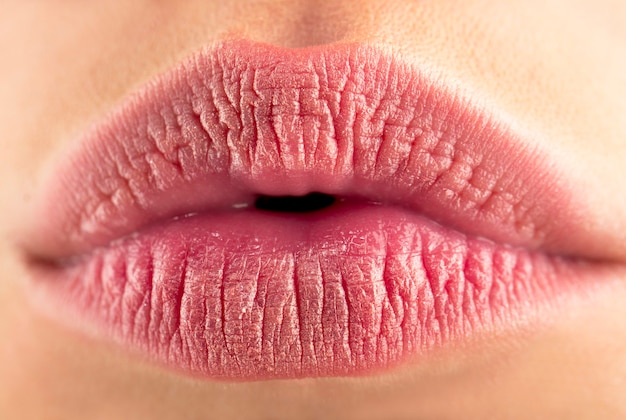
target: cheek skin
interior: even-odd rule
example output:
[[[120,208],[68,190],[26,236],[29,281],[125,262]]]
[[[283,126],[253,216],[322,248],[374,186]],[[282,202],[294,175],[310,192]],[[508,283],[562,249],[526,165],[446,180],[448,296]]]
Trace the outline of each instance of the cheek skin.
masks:
[[[7,64],[0,67],[0,123],[2,127],[0,166],[0,343],[0,413],[10,418],[189,418],[213,415],[217,418],[293,418],[306,414],[313,418],[479,418],[487,416],[514,418],[552,417],[619,418],[626,416],[626,404],[622,398],[626,373],[625,279],[598,289],[588,300],[573,306],[546,330],[467,348],[452,350],[429,363],[379,377],[231,384],[198,382],[165,373],[118,350],[78,336],[39,317],[29,308],[18,280],[26,275],[11,235],[29,204],[30,192],[36,190],[57,159],[85,127],[140,84],[209,42],[229,37],[245,37],[287,47],[300,47],[343,41],[369,41],[392,45],[418,62],[444,69],[447,75],[474,90],[525,126],[545,134],[536,141],[550,146],[575,173],[588,174],[579,181],[589,193],[591,205],[603,209],[606,215],[589,228],[626,232],[625,168],[626,87],[626,3],[608,0],[599,2],[531,1],[359,2],[266,1],[248,2],[181,2],[121,1],[67,4],[60,2],[9,2],[0,18],[0,52]],[[607,244],[607,252],[614,260],[626,261],[625,237],[621,244]]]

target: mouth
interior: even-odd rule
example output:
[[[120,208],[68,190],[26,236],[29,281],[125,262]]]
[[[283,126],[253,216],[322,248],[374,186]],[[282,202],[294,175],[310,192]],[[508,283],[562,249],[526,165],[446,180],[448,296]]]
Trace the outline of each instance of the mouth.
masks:
[[[101,338],[114,341],[168,366],[205,377],[244,380],[362,374],[386,369],[435,349],[495,330],[512,329],[539,314],[565,296],[612,277],[613,267],[587,251],[603,240],[584,228],[589,211],[553,160],[502,114],[489,109],[433,72],[407,64],[400,57],[373,46],[347,45],[289,50],[243,41],[228,41],[199,52],[126,99],[117,109],[86,131],[56,169],[36,200],[32,228],[23,245],[30,258],[37,304],[64,323]]]

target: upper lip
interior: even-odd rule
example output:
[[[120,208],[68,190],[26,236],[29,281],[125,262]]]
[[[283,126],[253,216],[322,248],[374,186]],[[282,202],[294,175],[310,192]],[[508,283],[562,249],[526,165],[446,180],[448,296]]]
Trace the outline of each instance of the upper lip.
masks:
[[[197,53],[143,88],[83,135],[62,165],[58,167],[40,196],[28,246],[31,253],[48,258],[61,258],[86,253],[115,239],[137,231],[150,224],[173,217],[249,201],[255,194],[296,195],[313,191],[354,196],[406,206],[452,228],[496,241],[555,253],[596,257],[593,244],[602,242],[577,222],[589,217],[587,206],[573,194],[573,187],[546,152],[530,145],[527,135],[514,128],[501,113],[486,107],[452,83],[443,84],[434,72],[411,66],[379,48],[350,44],[302,50],[287,50],[242,41],[222,43]]]

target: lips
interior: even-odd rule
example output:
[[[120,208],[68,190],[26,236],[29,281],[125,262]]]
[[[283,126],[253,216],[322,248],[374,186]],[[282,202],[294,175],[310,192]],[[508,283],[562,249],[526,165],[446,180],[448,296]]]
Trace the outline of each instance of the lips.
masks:
[[[65,323],[97,337],[113,340],[167,366],[213,378],[254,379],[361,374],[388,368],[442,346],[491,331],[512,328],[540,314],[564,296],[611,275],[611,268],[581,253],[599,240],[585,229],[586,206],[570,193],[573,189],[551,159],[501,113],[486,108],[451,83],[443,84],[435,72],[405,64],[399,57],[375,47],[355,45],[289,50],[237,40],[205,49],[143,87],[85,133],[56,169],[36,200],[31,234],[24,246],[30,256],[37,304]],[[274,212],[256,208],[258,196],[299,196],[317,191],[337,198],[333,205],[310,213]]]

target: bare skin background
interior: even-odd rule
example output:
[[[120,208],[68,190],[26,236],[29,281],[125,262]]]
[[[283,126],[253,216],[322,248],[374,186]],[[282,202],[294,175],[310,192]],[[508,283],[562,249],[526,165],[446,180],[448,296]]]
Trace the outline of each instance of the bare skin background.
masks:
[[[615,238],[596,251],[615,261],[624,261],[624,135],[624,58],[623,5],[619,3],[517,2],[505,4],[482,2],[361,3],[336,2],[332,5],[311,2],[202,4],[109,3],[65,6],[55,2],[9,3],[3,18],[0,48],[12,65],[4,67],[1,120],[4,127],[2,163],[2,255],[2,314],[0,325],[3,340],[0,382],[3,389],[0,411],[35,418],[45,415],[69,418],[90,412],[105,417],[128,418],[158,414],[163,418],[206,414],[207,405],[215,415],[255,418],[305,413],[310,417],[362,417],[427,417],[484,416],[487,409],[510,418],[550,413],[620,417],[625,341],[623,305],[625,294],[621,282],[613,283],[580,306],[574,305],[555,319],[548,330],[529,338],[513,337],[472,352],[462,352],[384,378],[273,383],[262,385],[200,385],[162,372],[97,343],[75,336],[32,313],[16,284],[24,272],[18,250],[13,246],[16,228],[28,221],[29,198],[42,182],[47,170],[86,126],[107,111],[141,83],[212,40],[232,34],[287,47],[301,47],[332,42],[374,40],[396,46],[407,55],[432,64],[516,118],[519,124],[539,135],[532,138],[553,150],[580,180],[579,185],[597,216],[588,228]]]

